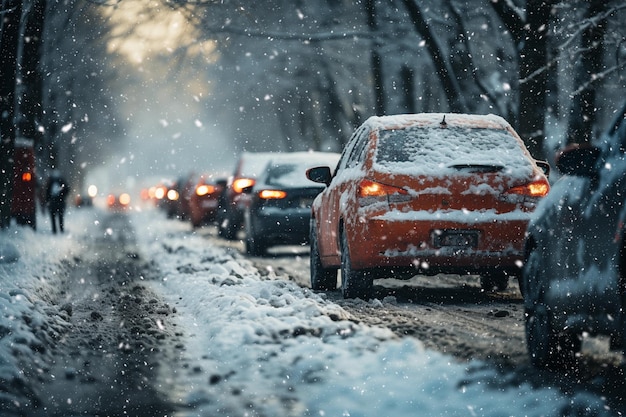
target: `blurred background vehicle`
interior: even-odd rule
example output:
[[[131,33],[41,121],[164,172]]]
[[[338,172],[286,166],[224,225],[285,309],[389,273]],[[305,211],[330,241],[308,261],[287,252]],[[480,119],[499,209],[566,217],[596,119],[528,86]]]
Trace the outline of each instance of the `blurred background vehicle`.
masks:
[[[242,229],[244,212],[250,201],[250,196],[242,192],[244,188],[253,186],[257,177],[269,160],[276,153],[266,152],[255,153],[245,152],[240,155],[233,174],[229,179],[227,187],[224,194],[224,208],[220,212],[218,218],[218,231],[220,236],[226,239],[233,240],[237,238],[238,232]]]
[[[243,192],[250,195],[250,205],[245,209],[244,216],[245,246],[247,254],[254,255],[263,255],[269,247],[277,245],[304,244],[308,243],[309,237],[309,226],[311,211],[311,205],[315,197],[322,191],[324,187],[307,179],[306,172],[311,167],[322,165],[336,166],[340,156],[336,153],[324,152],[293,152],[274,155],[259,175],[254,185],[244,188]]]
[[[190,184],[191,173],[182,175],[172,182],[167,184],[167,188],[165,190],[165,195],[161,200],[161,206],[165,211],[168,218],[176,218],[182,220],[188,219],[189,207],[188,203],[189,191],[186,187],[191,187]],[[182,198],[186,196],[188,198]]]
[[[480,274],[482,289],[507,289],[509,278],[521,274],[525,232],[531,214],[540,198],[548,194],[549,184],[544,171],[530,155],[519,136],[505,120],[497,115],[424,114],[370,117],[354,134],[346,146],[333,177],[329,167],[313,168],[307,172],[310,179],[328,186],[314,201],[311,225],[311,284],[314,289],[334,289],[336,285],[336,270],[341,267],[342,291],[345,298],[370,298],[374,278],[413,276],[418,273],[433,275],[439,273]]]
[[[125,211],[130,208],[131,198],[129,194],[124,192],[118,194],[112,193],[108,194],[107,199],[107,206],[110,210],[115,211]]]
[[[535,217],[529,225],[526,246],[526,257],[521,286],[524,297],[527,345],[531,361],[536,366],[556,367],[570,363],[581,349],[583,334],[609,336],[611,349],[626,349],[626,119],[626,102],[614,122],[596,146],[588,144],[575,144],[564,149],[557,156],[557,168],[564,176],[555,183],[548,197],[539,204]]]
[[[194,228],[214,223],[221,208],[221,199],[227,183],[227,179],[223,178],[213,178],[213,176],[207,173],[196,176],[189,198],[189,218],[191,223]]]

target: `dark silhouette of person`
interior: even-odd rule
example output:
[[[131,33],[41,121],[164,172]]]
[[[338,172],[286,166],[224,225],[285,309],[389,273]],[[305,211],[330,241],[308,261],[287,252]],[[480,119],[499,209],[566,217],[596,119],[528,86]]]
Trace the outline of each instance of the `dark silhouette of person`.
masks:
[[[55,235],[57,232],[57,219],[58,221],[58,228],[62,234],[64,231],[64,214],[66,202],[65,202],[69,192],[69,186],[57,169],[53,169],[49,177],[46,188],[46,200],[49,212],[51,217],[52,231]]]

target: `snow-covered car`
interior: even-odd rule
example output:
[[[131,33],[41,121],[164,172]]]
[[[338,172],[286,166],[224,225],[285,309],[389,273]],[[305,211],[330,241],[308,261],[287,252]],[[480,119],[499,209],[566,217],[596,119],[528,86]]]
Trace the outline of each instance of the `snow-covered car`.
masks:
[[[240,156],[237,162],[234,173],[229,179],[223,198],[224,204],[223,210],[220,211],[218,218],[218,232],[221,237],[231,240],[236,239],[238,231],[242,229],[243,223],[244,212],[250,201],[249,195],[242,192],[244,188],[253,186],[257,177],[274,153],[268,152],[243,152]]]
[[[255,182],[254,186],[248,187],[243,191],[250,195],[250,203],[245,212],[244,218],[245,244],[247,253],[251,255],[263,255],[268,247],[277,245],[306,244],[309,240],[309,226],[311,211],[311,205],[315,197],[322,191],[324,187],[307,179],[306,172],[309,168],[322,165],[336,166],[340,156],[338,153],[324,152],[292,152],[288,153],[278,153],[272,157]]]
[[[558,170],[564,174],[554,185],[549,196],[538,205],[535,218],[529,223],[526,247],[526,257],[521,284],[525,307],[527,344],[531,362],[537,366],[555,367],[569,362],[581,348],[581,338],[583,334],[610,336],[612,348],[624,347],[626,334],[626,255],[625,232],[626,210],[626,104],[598,145],[572,145],[559,152],[556,161]]]
[[[521,275],[525,233],[531,214],[540,198],[549,192],[549,184],[544,171],[531,156],[515,131],[503,118],[494,115],[424,114],[371,117],[354,133],[344,150],[334,175],[329,167],[316,167],[307,172],[309,179],[326,184],[327,188],[313,202],[311,226],[311,283],[313,290],[334,289],[336,285],[336,270],[341,268],[342,292],[345,298],[370,298],[374,278],[413,276],[419,273],[430,275],[440,273],[481,274],[481,286],[487,290],[507,288],[510,277]]]

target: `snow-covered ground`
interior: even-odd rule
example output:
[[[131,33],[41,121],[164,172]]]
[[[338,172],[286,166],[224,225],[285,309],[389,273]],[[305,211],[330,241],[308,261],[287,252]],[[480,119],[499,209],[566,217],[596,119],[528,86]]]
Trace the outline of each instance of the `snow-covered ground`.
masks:
[[[418,339],[395,337],[389,330],[361,325],[344,319],[348,316],[341,308],[319,295],[271,273],[260,274],[240,253],[212,246],[201,235],[193,234],[187,224],[167,219],[159,212],[146,210],[129,213],[136,231],[141,255],[150,259],[160,272],[160,280],[144,282],[176,310],[175,321],[185,340],[180,367],[162,366],[160,378],[173,388],[168,393],[172,402],[180,406],[177,416],[495,416],[614,416],[602,398],[583,392],[564,394],[557,389],[535,388],[491,371],[480,362],[460,363],[453,358],[425,348]],[[0,270],[0,411],[6,404],[28,401],[28,387],[23,366],[37,366],[37,356],[67,324],[63,310],[48,303],[49,295],[55,291],[55,282],[63,277],[68,261],[81,252],[81,243],[90,238],[91,225],[98,220],[98,208],[69,212],[66,235],[52,235],[44,221],[38,231],[14,227],[0,233]],[[381,303],[373,299],[369,305]]]

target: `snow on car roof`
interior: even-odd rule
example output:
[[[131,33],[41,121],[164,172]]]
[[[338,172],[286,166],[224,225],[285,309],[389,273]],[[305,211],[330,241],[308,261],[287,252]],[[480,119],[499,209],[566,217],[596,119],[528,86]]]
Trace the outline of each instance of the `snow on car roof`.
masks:
[[[367,119],[365,123],[369,124],[372,128],[384,130],[394,129],[398,129],[409,126],[439,127],[445,116],[445,121],[448,126],[459,126],[481,128],[496,128],[505,129],[511,126],[503,117],[492,114],[485,115],[469,114],[447,113],[419,113],[417,114],[405,114],[382,116],[373,116]]]
[[[501,169],[503,174],[517,178],[526,178],[532,175],[533,167],[530,156],[519,138],[504,119],[495,115],[479,115],[436,113],[425,113],[421,114],[373,117],[366,121],[372,129],[378,130],[379,139],[376,169],[411,175],[439,176],[459,173],[458,166],[476,166],[493,167],[497,170]]]
[[[305,173],[307,169],[319,166],[329,166],[333,169],[340,158],[340,154],[329,152],[299,152],[277,153],[270,160],[265,169],[266,171],[259,180],[269,185],[276,185],[294,187],[299,187],[320,186],[307,178]],[[280,170],[274,169],[279,166],[293,166],[292,170]]]
[[[239,176],[244,177],[250,177],[255,178],[259,175],[266,165],[270,158],[277,154],[270,152],[243,152],[240,157]]]

